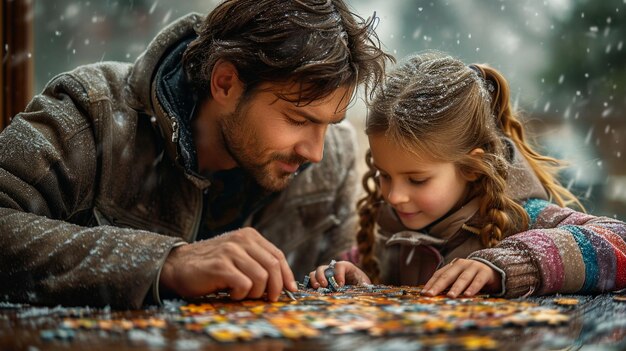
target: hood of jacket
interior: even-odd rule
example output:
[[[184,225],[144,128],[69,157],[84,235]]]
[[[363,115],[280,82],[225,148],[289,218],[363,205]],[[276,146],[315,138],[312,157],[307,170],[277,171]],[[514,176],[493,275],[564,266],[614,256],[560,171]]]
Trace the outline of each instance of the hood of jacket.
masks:
[[[208,187],[207,181],[195,173],[197,166],[197,158],[191,132],[191,121],[193,117],[196,103],[196,95],[187,80],[182,63],[182,56],[189,43],[197,37],[197,31],[203,20],[203,16],[197,13],[191,13],[175,21],[160,31],[135,62],[128,77],[126,91],[126,100],[133,109],[144,111],[156,118],[156,124],[166,143],[165,148],[169,155],[184,167],[189,178],[201,187]]]

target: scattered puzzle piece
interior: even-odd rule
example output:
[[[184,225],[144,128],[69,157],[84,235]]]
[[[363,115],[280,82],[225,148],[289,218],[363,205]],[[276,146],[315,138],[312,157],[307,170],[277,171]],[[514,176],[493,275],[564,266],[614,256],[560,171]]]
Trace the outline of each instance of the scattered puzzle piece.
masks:
[[[553,301],[554,303],[558,305],[569,306],[574,306],[579,304],[579,300],[575,298],[555,298]]]
[[[59,330],[71,331],[75,329],[115,331],[127,332],[131,330],[154,330],[165,329],[169,325],[177,325],[191,332],[207,335],[219,343],[245,342],[265,338],[284,338],[293,340],[315,338],[325,334],[365,334],[375,337],[408,336],[429,335],[425,340],[437,341],[440,335],[444,335],[456,345],[468,349],[497,349],[497,342],[490,337],[476,336],[461,336],[451,339],[455,333],[477,330],[489,330],[540,325],[545,326],[555,326],[567,323],[570,318],[567,312],[572,308],[559,308],[579,305],[578,299],[555,298],[550,305],[543,305],[525,300],[512,300],[482,296],[452,299],[442,295],[433,297],[422,295],[420,287],[395,287],[379,285],[344,286],[335,292],[330,289],[302,289],[294,293],[296,302],[282,294],[277,302],[257,300],[231,301],[227,294],[219,293],[186,305],[178,305],[170,314],[162,317],[136,318],[84,318],[65,317]],[[40,334],[46,340],[61,338],[55,330]]]

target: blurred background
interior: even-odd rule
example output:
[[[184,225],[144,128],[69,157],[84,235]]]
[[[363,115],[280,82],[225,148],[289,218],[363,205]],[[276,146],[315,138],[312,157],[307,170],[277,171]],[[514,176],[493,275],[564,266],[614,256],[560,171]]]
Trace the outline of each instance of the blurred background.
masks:
[[[528,128],[543,152],[570,161],[570,167],[562,172],[562,182],[579,196],[591,213],[626,219],[626,147],[626,49],[623,44],[626,37],[626,0],[493,0],[489,1],[473,0],[348,0],[351,7],[365,19],[375,14],[381,19],[376,30],[385,49],[400,59],[419,50],[436,49],[450,53],[467,63],[487,63],[499,69],[510,81],[513,104],[522,111]],[[33,0],[26,16],[32,16],[33,51],[21,59],[31,62],[34,68],[33,94],[39,92],[51,77],[80,65],[105,60],[134,61],[160,29],[177,18],[191,11],[208,13],[219,1],[199,0],[129,0],[123,1]],[[366,110],[362,101],[358,101],[349,111],[348,118],[357,128],[363,155],[368,146],[362,131]],[[4,58],[11,49],[4,44],[3,53]]]

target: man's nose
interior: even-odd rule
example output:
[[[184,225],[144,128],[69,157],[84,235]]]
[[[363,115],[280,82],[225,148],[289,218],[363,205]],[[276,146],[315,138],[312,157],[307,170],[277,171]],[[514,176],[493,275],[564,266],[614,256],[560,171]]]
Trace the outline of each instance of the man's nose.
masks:
[[[299,155],[305,158],[310,162],[317,163],[321,161],[323,157],[325,134],[326,134],[327,126],[319,125],[312,129],[310,133],[306,133],[302,140],[297,144],[295,148],[295,152]]]

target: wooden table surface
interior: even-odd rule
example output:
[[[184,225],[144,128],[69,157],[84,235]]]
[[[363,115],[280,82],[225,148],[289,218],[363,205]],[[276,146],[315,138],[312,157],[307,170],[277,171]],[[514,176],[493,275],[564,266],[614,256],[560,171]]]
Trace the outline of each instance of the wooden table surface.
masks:
[[[43,337],[42,331],[58,328],[61,322],[68,314],[90,316],[108,314],[114,318],[145,318],[153,316],[167,317],[169,312],[162,307],[135,311],[112,311],[104,309],[20,306],[0,302],[0,350],[161,350],[355,350],[359,349],[376,350],[422,350],[426,349],[441,350],[465,349],[454,342],[460,337],[469,335],[478,336],[488,336],[496,340],[498,350],[626,350],[626,302],[618,302],[611,293],[597,296],[578,296],[582,302],[573,312],[573,318],[565,325],[554,327],[515,327],[493,330],[446,334],[376,338],[361,334],[341,335],[325,335],[319,338],[302,340],[268,339],[251,342],[229,343],[217,343],[206,335],[185,330],[175,323],[168,323],[165,329],[137,330],[121,332],[76,329],[71,339]],[[423,340],[439,340],[436,347],[427,347]],[[541,301],[541,298],[530,298],[531,301]]]

